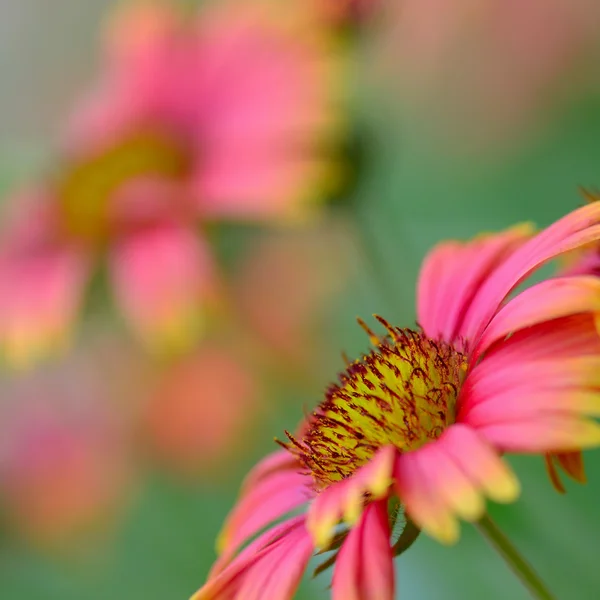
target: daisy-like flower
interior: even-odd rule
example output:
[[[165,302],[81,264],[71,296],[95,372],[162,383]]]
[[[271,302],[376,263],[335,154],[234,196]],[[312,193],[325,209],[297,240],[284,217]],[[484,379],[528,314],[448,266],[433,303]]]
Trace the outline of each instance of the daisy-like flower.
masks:
[[[536,235],[529,226],[519,226],[499,234],[482,236],[466,243],[448,242],[438,245],[425,260],[417,286],[418,329],[400,329],[379,318],[388,334],[380,337],[366,327],[375,348],[349,365],[325,399],[284,447],[259,463],[246,479],[239,502],[228,519],[219,542],[221,554],[206,583],[192,600],[290,599],[314,551],[334,551],[325,566],[335,563],[332,590],[334,600],[391,600],[394,596],[393,556],[403,550],[421,529],[446,545],[458,540],[460,519],[483,523],[486,497],[498,502],[513,502],[519,494],[519,482],[501,455],[508,452],[533,453],[563,453],[600,445],[600,426],[588,417],[599,414],[600,339],[593,320],[600,307],[600,280],[586,275],[549,278],[513,296],[509,296],[536,268],[557,256],[600,239],[600,202],[578,209]],[[391,544],[391,527],[402,512],[408,522],[396,545]],[[301,513],[272,526],[243,548],[245,542],[288,513],[304,508]]]
[[[221,2],[192,15],[177,12],[168,3],[144,2],[122,10],[108,28],[105,63],[97,84],[77,107],[65,131],[65,153],[61,167],[40,193],[26,194],[35,206],[31,214],[19,207],[22,223],[8,227],[0,251],[0,350],[12,363],[26,364],[56,348],[77,313],[93,267],[104,260],[117,303],[134,332],[152,349],[186,349],[202,330],[216,288],[213,258],[197,224],[216,219],[285,220],[311,211],[310,198],[327,178],[338,117],[332,53],[316,29],[308,26],[309,16],[301,17],[266,3]]]
[[[105,205],[103,201],[92,202],[126,178],[147,173],[187,181],[186,190],[195,211],[204,219],[270,220],[300,217],[311,211],[311,197],[319,196],[333,175],[335,138],[340,132],[340,62],[312,10],[296,4],[284,8],[266,0],[251,3],[228,0],[201,9],[193,15],[175,11],[170,3],[148,0],[127,6],[117,13],[107,33],[105,69],[90,97],[77,108],[67,130],[67,151],[81,161],[85,169],[71,185],[70,210],[73,204]]]

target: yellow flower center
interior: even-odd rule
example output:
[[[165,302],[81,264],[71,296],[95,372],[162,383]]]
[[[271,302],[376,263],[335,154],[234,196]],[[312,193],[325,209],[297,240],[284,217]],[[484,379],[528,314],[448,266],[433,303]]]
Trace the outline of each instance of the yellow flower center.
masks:
[[[156,176],[174,180],[182,178],[188,170],[188,157],[182,145],[171,137],[154,131],[136,131],[120,140],[115,144],[101,152],[78,163],[73,163],[58,183],[58,193],[66,230],[71,235],[84,240],[95,242],[103,241],[110,234],[111,222],[111,197],[121,185],[142,176]]]
[[[340,382],[329,387],[325,400],[313,414],[303,435],[297,439],[289,434],[291,442],[286,447],[299,457],[312,474],[318,487],[323,487],[350,476],[370,459],[380,447],[391,444],[403,452],[414,450],[431,440],[438,438],[446,428],[454,422],[457,396],[467,365],[467,357],[444,343],[431,340],[419,332],[391,327],[381,319],[388,329],[389,335],[380,340],[370,332],[376,348],[348,366],[345,372],[340,375]]]

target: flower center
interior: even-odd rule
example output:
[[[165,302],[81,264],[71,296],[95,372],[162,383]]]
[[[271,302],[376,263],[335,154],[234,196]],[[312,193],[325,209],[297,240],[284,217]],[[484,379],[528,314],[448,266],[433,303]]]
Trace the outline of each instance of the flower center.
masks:
[[[378,317],[388,330],[389,335],[380,340],[368,330],[376,347],[370,353],[351,363],[339,377],[340,382],[329,387],[325,400],[313,414],[303,435],[297,439],[288,434],[291,442],[285,446],[300,459],[312,473],[317,487],[324,487],[351,475],[369,460],[380,447],[393,443],[402,453],[414,450],[431,440],[438,438],[447,427],[454,422],[457,396],[467,365],[467,357],[444,343],[430,340],[421,333],[406,329],[394,328]]]
[[[110,234],[111,220],[111,197],[122,185],[140,177],[156,177],[174,180],[182,178],[188,170],[187,154],[181,144],[169,136],[153,131],[146,130],[133,132],[105,150],[70,166],[69,170],[58,183],[58,191],[65,227],[69,234],[81,239],[96,242],[104,240]]]

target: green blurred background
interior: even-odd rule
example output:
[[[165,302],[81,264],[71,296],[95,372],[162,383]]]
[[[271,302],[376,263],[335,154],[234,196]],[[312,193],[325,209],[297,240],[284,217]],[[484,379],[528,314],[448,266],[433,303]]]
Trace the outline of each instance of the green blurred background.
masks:
[[[342,364],[341,350],[352,356],[367,349],[367,342],[354,317],[379,313],[400,326],[413,324],[415,282],[421,260],[429,248],[440,239],[472,236],[482,231],[497,230],[521,221],[533,221],[542,227],[583,202],[576,188],[600,186],[600,83],[597,48],[590,44],[580,73],[556,71],[556,87],[539,92],[532,114],[544,116],[529,128],[531,117],[502,128],[501,137],[484,125],[495,118],[495,106],[484,106],[467,128],[454,124],[438,136],[437,119],[443,119],[446,96],[441,94],[420,112],[403,104],[401,71],[395,71],[394,31],[382,42],[384,25],[375,17],[372,25],[347,44],[352,64],[350,76],[351,118],[361,158],[355,185],[333,208],[333,220],[341,216],[350,233],[339,269],[349,274],[315,317],[310,360],[294,375],[279,367],[271,368],[262,385],[265,400],[234,456],[214,470],[183,481],[147,462],[135,490],[107,535],[69,550],[52,551],[27,542],[7,526],[0,532],[0,597],[35,600],[106,599],[155,600],[186,598],[201,585],[214,558],[214,541],[224,517],[234,503],[239,483],[251,465],[274,448],[273,439],[297,424],[304,408],[314,406]],[[0,9],[0,189],[5,193],[41,170],[52,152],[59,121],[96,61],[98,25],[110,2],[65,0],[7,0]],[[558,599],[593,600],[600,594],[600,571],[598,567],[600,454],[592,452],[585,457],[590,482],[585,486],[570,485],[565,496],[556,495],[547,479],[541,458],[510,457],[523,483],[523,495],[516,505],[490,507],[491,513],[555,591]],[[469,524],[464,524],[459,546],[446,549],[422,535],[417,544],[397,561],[398,597],[433,600],[519,599],[528,597],[517,581]],[[222,259],[233,269],[261,232],[243,227],[224,227],[217,241]],[[303,583],[299,598],[327,598],[328,576]],[[520,18],[517,4],[505,3],[505,10]],[[534,29],[528,42],[533,48],[539,34]],[[332,256],[340,256],[339,248],[330,248]],[[467,86],[464,98],[472,98]],[[445,72],[454,73],[451,63]]]

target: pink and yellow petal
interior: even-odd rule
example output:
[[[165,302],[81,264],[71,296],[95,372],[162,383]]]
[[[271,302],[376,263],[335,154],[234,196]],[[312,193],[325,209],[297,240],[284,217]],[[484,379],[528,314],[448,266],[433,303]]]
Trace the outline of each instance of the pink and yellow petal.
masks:
[[[508,418],[504,421],[496,421],[477,428],[478,432],[501,451],[532,453],[546,453],[573,452],[578,450],[600,446],[600,425],[594,421],[575,416],[565,412],[555,412],[536,415],[529,418],[524,417],[512,420]]]
[[[392,600],[394,596],[394,578],[393,557],[390,545],[390,529],[386,500],[380,500],[370,504],[365,508],[358,525],[351,530],[344,542],[338,556],[332,582],[332,600]]]
[[[219,552],[228,554],[236,550],[242,543],[264,527],[277,519],[308,501],[312,495],[312,491],[306,475],[291,471],[284,471],[273,475],[255,486],[238,501],[234,510],[229,516],[217,542]]]
[[[518,364],[524,360],[528,362],[545,361],[555,361],[557,364],[564,360],[571,360],[586,356],[600,356],[600,337],[595,328],[593,315],[587,314],[578,314],[538,324],[524,330],[517,331],[496,345],[486,353],[486,362],[497,354],[502,354],[502,358],[506,366]]]
[[[410,517],[418,527],[443,544],[453,544],[459,539],[459,526],[455,515],[449,506],[439,495],[436,487],[432,486],[431,481],[426,472],[426,465],[421,461],[420,450],[401,455],[397,462],[395,472],[395,484],[396,492]]]
[[[547,262],[567,252],[577,249],[600,239],[600,202],[595,202],[570,213],[519,247],[484,281],[473,299],[465,316],[462,332],[468,339],[475,340],[481,335],[508,294],[537,269]]]
[[[304,526],[304,518],[300,516],[286,521],[263,534],[242,551],[228,566],[209,577],[205,585],[192,596],[191,600],[268,600],[272,598],[292,599],[299,582],[313,551],[312,541]]]
[[[557,278],[544,281],[524,291],[509,302],[495,315],[479,341],[477,347],[473,349],[475,360],[495,342],[518,330],[566,316],[588,312],[594,314],[600,313],[600,279],[590,276],[574,276]]]
[[[251,491],[254,487],[262,482],[266,479],[281,472],[298,472],[301,466],[296,457],[287,450],[278,450],[268,455],[255,465],[245,478],[241,487],[241,494],[242,496]]]
[[[337,90],[331,83],[338,80],[335,56],[307,23],[308,12],[304,7],[281,10],[274,5],[234,6],[226,2],[222,8],[204,10],[198,23],[196,51],[206,59],[195,67],[194,92],[191,96],[207,98],[207,102],[197,106],[196,133],[199,156],[193,185],[199,209],[203,216],[248,219],[304,217],[306,199],[328,191],[323,189],[335,167],[332,148],[337,146],[340,110]]]
[[[448,429],[443,436],[444,447],[446,451],[472,482],[482,490],[486,496],[497,502],[508,503],[515,501],[520,493],[520,485],[514,473],[486,440],[470,427],[457,423]]]
[[[284,600],[292,600],[301,579],[313,552],[313,547],[311,538],[302,526],[286,534],[280,541],[274,543],[272,548],[268,548],[263,557],[248,571],[238,591],[238,600],[267,600],[277,598]]]
[[[474,482],[460,468],[445,448],[444,440],[440,440],[439,443],[430,443],[419,452],[419,462],[421,467],[426,473],[432,487],[450,510],[460,518],[470,521],[475,521],[482,517],[485,511],[485,502],[482,494]]]
[[[307,518],[307,527],[313,537],[316,548],[326,548],[333,538],[336,526],[341,519],[351,525],[358,521],[364,508],[365,497],[366,493],[374,500],[387,497],[393,480],[394,467],[397,457],[397,450],[392,446],[385,446],[378,451],[374,457],[351,477],[333,484],[321,492],[315,499],[310,507]]]
[[[417,298],[418,321],[428,336],[434,339],[443,339],[449,342],[457,342],[464,335],[462,324],[466,312],[481,286],[506,258],[533,235],[533,228],[528,224],[524,224],[512,228],[502,233],[486,235],[464,243],[452,241],[443,243],[434,248],[425,259],[418,281]]]
[[[25,367],[54,353],[62,351],[68,343],[71,330],[81,304],[89,273],[87,257],[78,250],[66,248],[48,248],[45,252],[26,252],[22,254],[8,254],[0,259],[0,347],[7,362],[16,367]]]
[[[193,231],[178,226],[162,225],[128,235],[114,247],[110,260],[111,273],[116,296],[125,316],[134,330],[149,347],[160,352],[176,352],[187,349],[197,338],[205,327],[204,314],[207,302],[214,290],[213,267],[211,258],[206,247]]]

